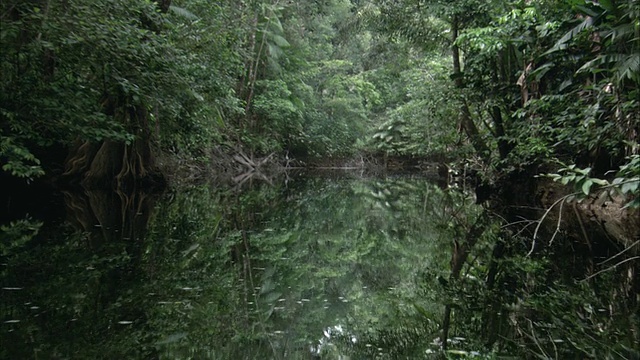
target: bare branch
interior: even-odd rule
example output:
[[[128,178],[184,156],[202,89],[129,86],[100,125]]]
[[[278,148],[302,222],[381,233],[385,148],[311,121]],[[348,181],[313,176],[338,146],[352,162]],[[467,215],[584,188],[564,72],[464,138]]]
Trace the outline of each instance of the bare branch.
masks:
[[[615,255],[599,263],[598,265],[601,265],[606,263],[621,255],[638,244],[640,243],[640,240],[639,240],[634,243]]]
[[[635,256],[630,258],[629,258],[617,263],[614,265],[605,269],[599,271],[589,276],[582,280],[580,281],[585,281],[590,279],[604,272],[609,271],[617,267],[617,266],[622,264],[633,260],[640,259],[640,256]]]
[[[534,232],[532,244],[530,251],[528,252],[526,256],[528,257],[533,253],[535,246],[538,232],[544,220],[548,215],[553,208],[560,203],[563,203],[567,198],[578,195],[580,193],[573,193],[564,196],[554,202],[545,212],[538,222],[538,224]],[[557,230],[554,233],[554,238],[557,233]],[[559,228],[559,222],[557,228],[558,230]]]

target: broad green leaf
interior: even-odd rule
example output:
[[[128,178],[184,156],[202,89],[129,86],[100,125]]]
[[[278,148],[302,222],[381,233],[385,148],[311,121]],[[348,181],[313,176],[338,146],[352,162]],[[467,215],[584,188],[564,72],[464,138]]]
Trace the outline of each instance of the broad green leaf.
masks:
[[[637,181],[630,181],[623,183],[621,187],[621,191],[623,194],[632,193],[632,194],[638,192],[638,189],[640,185],[640,180],[635,180]]]
[[[590,189],[593,184],[593,181],[590,179],[586,179],[588,180],[585,180],[581,187],[582,191],[585,195],[589,195]]]
[[[595,178],[591,178],[591,181],[596,184],[601,186],[605,186],[610,184],[609,183],[607,180]]]

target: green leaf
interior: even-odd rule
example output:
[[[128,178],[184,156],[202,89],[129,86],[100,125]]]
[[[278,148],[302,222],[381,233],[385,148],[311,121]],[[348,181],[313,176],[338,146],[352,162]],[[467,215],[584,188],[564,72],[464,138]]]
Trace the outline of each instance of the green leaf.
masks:
[[[588,175],[590,173],[591,169],[589,166],[588,168],[582,169],[576,169],[577,172],[584,175]]]
[[[612,185],[618,185],[624,181],[624,178],[616,178],[612,181]]]
[[[427,319],[429,320],[433,320],[434,317],[433,314],[428,313],[423,307],[415,303],[413,305],[414,307],[418,312],[419,313]]]
[[[591,186],[593,185],[593,181],[590,179],[586,179],[588,180],[585,180],[581,187],[582,191],[585,195],[589,195]]]
[[[625,205],[622,209],[631,208],[636,209],[640,208],[640,198],[636,198]]]
[[[591,181],[596,184],[601,186],[605,186],[610,184],[609,183],[607,180],[595,178],[592,178]]]
[[[198,18],[195,14],[181,7],[179,7],[171,5],[169,8],[170,11],[179,16],[181,16],[189,20],[197,20]]]
[[[633,193],[631,194],[638,192],[638,189],[640,185],[640,180],[635,180],[637,181],[629,181],[622,184],[621,188],[621,192],[624,194],[629,193]]]
[[[274,35],[276,34],[272,35],[271,39],[277,46],[282,48],[291,46],[290,45],[290,43],[283,37],[279,35]]]

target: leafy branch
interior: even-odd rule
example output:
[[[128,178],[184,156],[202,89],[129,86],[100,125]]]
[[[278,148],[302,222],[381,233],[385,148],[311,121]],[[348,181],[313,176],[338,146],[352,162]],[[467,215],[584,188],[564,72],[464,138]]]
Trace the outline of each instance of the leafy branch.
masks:
[[[527,255],[528,257],[533,253],[536,243],[537,236],[541,225],[553,208],[560,204],[559,215],[556,228],[552,236],[551,241],[552,243],[559,230],[562,219],[562,208],[565,202],[576,199],[580,201],[594,193],[595,188],[602,192],[600,196],[612,195],[616,193],[634,197],[621,209],[632,208],[640,208],[640,155],[633,155],[629,157],[630,161],[624,165],[617,171],[616,176],[611,182],[605,179],[590,177],[589,175],[592,169],[588,167],[584,169],[578,168],[575,164],[559,169],[557,173],[541,175],[550,178],[565,185],[573,183],[575,192],[564,196],[554,202],[545,212],[538,222],[533,237],[531,248]]]
[[[584,169],[579,168],[574,164],[558,170],[558,173],[543,175],[550,178],[554,181],[567,185],[573,182],[576,193],[580,201],[593,193],[595,188],[599,190],[610,189],[608,193],[610,196],[616,193],[626,196],[634,197],[622,208],[640,208],[640,155],[633,155],[629,157],[629,162],[621,167],[616,173],[615,178],[611,181],[606,180],[589,176],[592,169],[588,167]],[[608,194],[605,191],[604,195]]]

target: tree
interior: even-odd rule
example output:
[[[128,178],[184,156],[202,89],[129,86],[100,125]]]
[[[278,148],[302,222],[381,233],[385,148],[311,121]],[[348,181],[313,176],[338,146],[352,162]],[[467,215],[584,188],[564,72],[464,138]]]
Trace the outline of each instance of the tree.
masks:
[[[73,176],[81,175],[89,182],[110,182],[114,176],[120,184],[149,175],[154,165],[150,150],[151,132],[150,120],[155,98],[163,89],[159,79],[170,74],[164,57],[170,50],[158,32],[161,20],[155,5],[143,2],[108,1],[95,6],[80,0],[63,4],[46,2],[26,3],[3,3],[3,41],[7,46],[2,58],[3,76],[3,131],[8,139],[4,144],[23,144],[44,149],[56,143],[69,144],[75,139],[75,143],[66,161],[66,175]],[[104,12],[112,15],[104,18]]]

